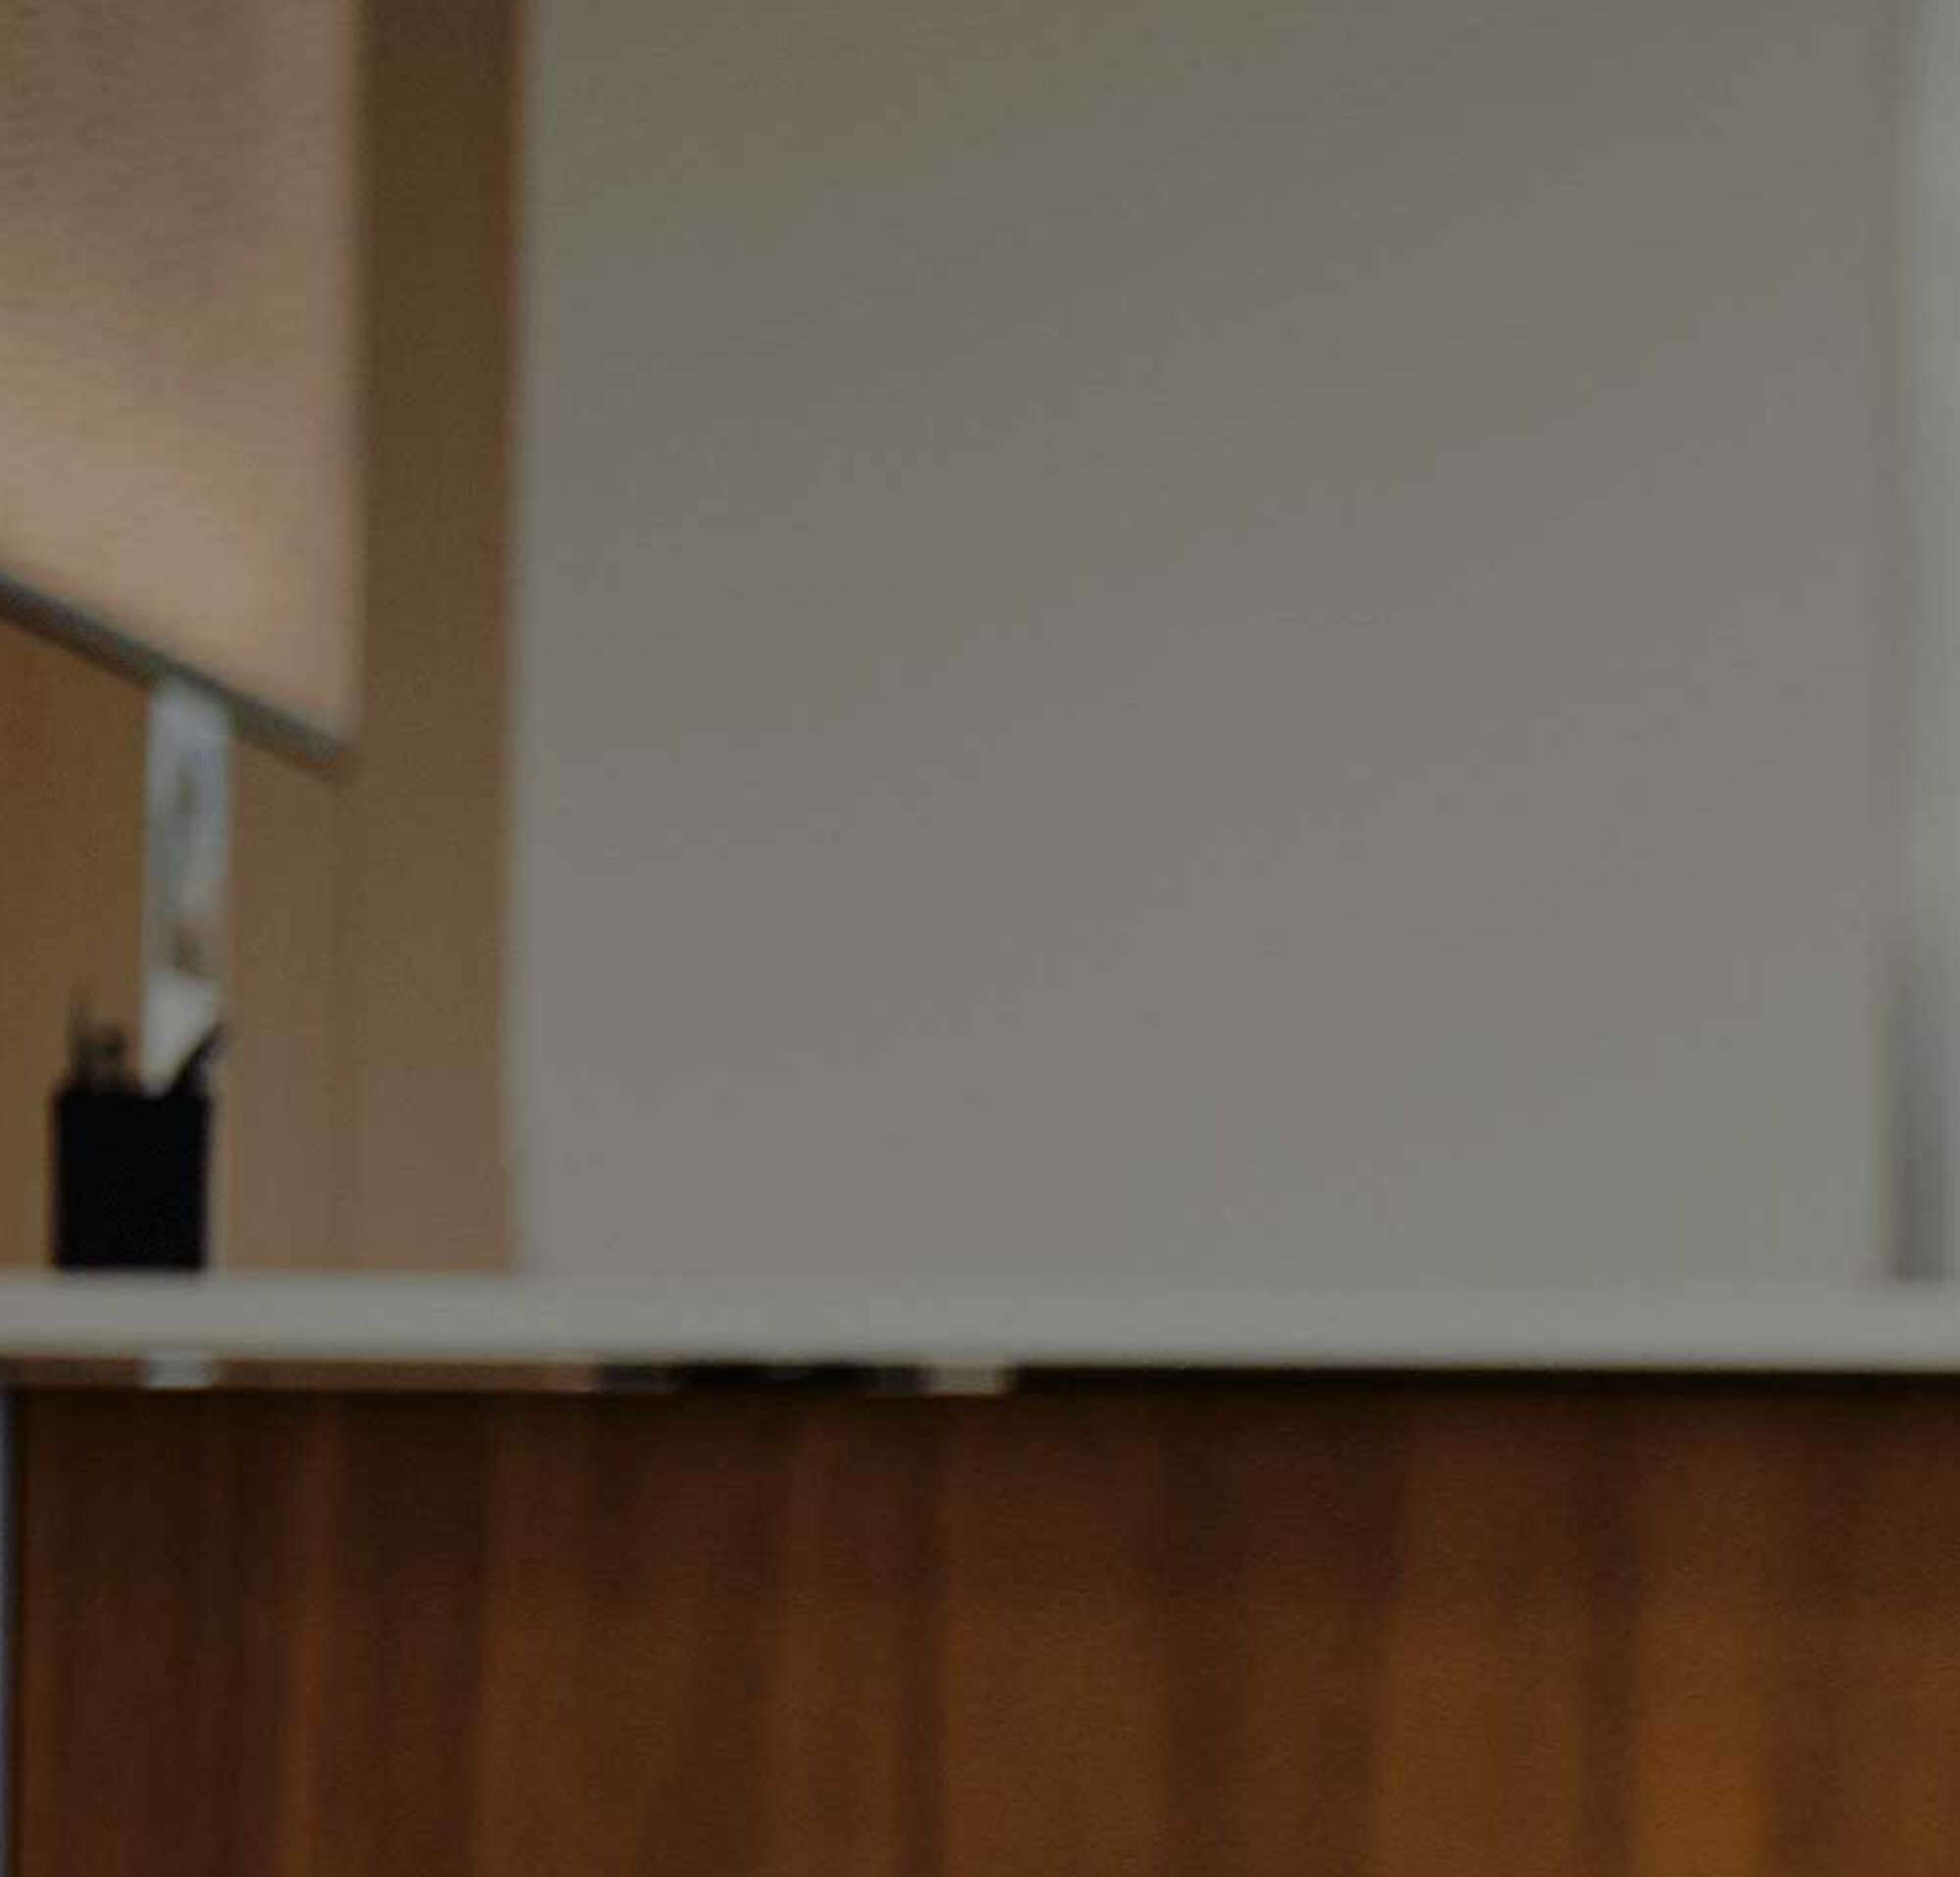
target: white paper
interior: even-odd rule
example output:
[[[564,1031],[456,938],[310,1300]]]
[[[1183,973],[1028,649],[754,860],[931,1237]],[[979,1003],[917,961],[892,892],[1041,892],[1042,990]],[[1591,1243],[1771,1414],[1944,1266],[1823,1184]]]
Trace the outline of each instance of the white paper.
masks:
[[[141,1065],[144,1080],[154,1087],[173,1075],[188,1053],[220,1017],[229,889],[229,728],[222,706],[184,685],[160,686],[152,702],[146,778],[146,889]]]

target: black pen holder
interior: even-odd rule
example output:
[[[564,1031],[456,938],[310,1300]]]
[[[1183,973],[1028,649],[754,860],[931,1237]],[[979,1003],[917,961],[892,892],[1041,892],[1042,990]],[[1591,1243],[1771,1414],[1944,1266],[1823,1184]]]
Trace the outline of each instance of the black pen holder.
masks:
[[[69,1086],[56,1095],[53,1107],[55,1263],[63,1269],[196,1270],[206,1262],[212,1099],[202,1086],[150,1096],[134,1089]]]

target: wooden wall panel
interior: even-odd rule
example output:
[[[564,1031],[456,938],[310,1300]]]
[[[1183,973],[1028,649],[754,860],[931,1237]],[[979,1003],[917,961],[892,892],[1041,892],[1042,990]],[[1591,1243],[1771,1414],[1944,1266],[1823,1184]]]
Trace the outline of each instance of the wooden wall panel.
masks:
[[[1863,1856],[1870,1868],[1918,1877],[1960,1867],[1960,1783],[1953,1775],[1960,1736],[1960,1655],[1943,1634],[1960,1596],[1955,1561],[1960,1556],[1960,1393],[1931,1401],[1905,1401],[1880,1393],[1868,1403],[1857,1432],[1849,1490],[1837,1507],[1851,1554],[1844,1632],[1833,1657],[1844,1675],[1831,1750],[1844,1767],[1838,1788],[1858,1797],[1855,1816],[1840,1803],[1825,1852],[1838,1853],[1841,1870]]]
[[[940,1863],[940,1810],[930,1769],[938,1759],[941,1718],[937,1705],[938,1602],[935,1420],[902,1409],[872,1414],[847,1403],[789,1412],[781,1531],[785,1616],[763,1685],[763,1753],[776,1802],[761,1808],[765,1837],[760,1868],[782,1877],[821,1877],[840,1869],[875,1877],[906,1877]]]
[[[946,1868],[1001,1873],[1162,1871],[1173,1847],[1171,1754],[1178,1712],[1171,1673],[1172,1532],[1162,1418],[1146,1400],[1027,1401],[1004,1411],[989,1404],[949,1409],[942,1530],[945,1582],[942,1736]]]
[[[28,1865],[66,1841],[87,1846],[86,1862],[112,1877],[157,1870],[156,1832],[201,1847],[224,1868],[281,1869],[273,1849],[286,1834],[280,1805],[282,1738],[264,1723],[289,1685],[285,1649],[316,1616],[297,1577],[305,1558],[290,1539],[293,1520],[312,1507],[315,1479],[299,1494],[255,1490],[273,1463],[302,1474],[307,1404],[287,1401],[248,1422],[200,1403],[161,1417],[116,1413],[107,1399],[69,1433],[82,1442],[57,1478],[37,1470],[22,1502],[37,1532],[24,1556],[61,1558],[62,1610],[34,1595],[37,1648],[20,1658],[17,1712],[21,1741],[74,1740],[104,1723],[98,1703],[113,1692],[123,1750],[88,1755],[89,1820],[77,1826],[45,1810],[51,1788],[32,1776],[22,1793],[18,1836]],[[215,1811],[207,1803],[215,1789],[237,1795]]]
[[[1665,1443],[1665,1473],[1644,1454],[1632,1494],[1642,1581],[1635,1609],[1635,1753],[1628,1770],[1636,1795],[1629,1863],[1635,1873],[1692,1869],[1815,1870],[1819,1844],[1807,1814],[1830,1797],[1829,1708],[1841,1685],[1842,1664],[1835,1660],[1847,1611],[1848,1515],[1852,1508],[1818,1464],[1831,1425],[1781,1411],[1775,1403],[1735,1399],[1705,1405],[1694,1416],[1662,1413],[1653,1434]],[[1838,1414],[1857,1416],[1858,1405],[1849,1401]]]
[[[0,622],[0,1265],[44,1259],[49,1238],[48,1101],[65,1068],[70,1002],[77,988],[89,989],[98,1017],[133,1024],[139,1000],[142,901],[142,707],[137,694],[108,673]]]
[[[508,1260],[504,1129],[505,594],[516,136],[517,8],[514,0],[457,0],[432,8],[369,0],[367,108],[368,265],[366,491],[368,632],[362,738],[338,805],[341,881],[336,933],[348,1214],[338,1262],[418,1267],[500,1266]]]
[[[1342,1873],[1427,1877],[1472,1870],[1740,1877],[1874,1870],[1919,1877],[1960,1869],[1951,1765],[1960,1746],[1960,1391],[1938,1387],[1368,1385],[1152,1390],[955,1404],[745,1394],[644,1399],[33,1395],[24,1400],[19,1870],[153,1873],[836,1872]]]
[[[295,1722],[312,1750],[295,1764],[284,1797],[307,1821],[307,1836],[291,1831],[269,1850],[312,1871],[380,1871],[393,1867],[461,1875],[477,1869],[466,1823],[486,1732],[478,1696],[480,1640],[484,1632],[492,1422],[440,1401],[404,1413],[332,1416],[324,1471],[325,1520],[314,1598],[292,1633],[319,1632],[309,1680],[293,1674],[284,1684],[282,1706],[264,1717],[275,1739]]]
[[[534,1415],[502,1416],[480,1708],[485,1729],[476,1804],[466,1828],[477,1871],[516,1876],[559,1866],[572,1846],[579,1868],[754,1872],[762,1877],[832,1871],[908,1873],[929,1867],[931,1821],[916,1810],[930,1763],[928,1567],[927,1427],[913,1414],[818,1405],[806,1413],[757,1399],[658,1407],[556,1403]],[[527,1774],[547,1743],[559,1771],[541,1779]]]
[[[1394,1590],[1402,1473],[1402,1407],[1394,1397],[1327,1398],[1316,1406],[1311,1438],[1303,1437],[1298,1402],[1278,1395],[1180,1401],[1165,1429],[1176,1604],[1169,1638],[1175,1701],[1165,1760],[1176,1770],[1171,1819],[1178,1869],[1287,1870],[1303,1877],[1343,1877],[1367,1867],[1389,1637],[1379,1615]]]
[[[346,874],[339,849],[340,792],[324,777],[259,749],[239,748],[234,765],[234,873],[228,989],[233,1031],[220,1085],[218,1255],[225,1264],[330,1266],[354,1217],[348,1187],[345,1117],[348,1102],[335,944]]]
[[[1455,1867],[1537,1874],[1597,1868],[1604,1847],[1590,1841],[1599,1781],[1612,1777],[1597,1750],[1619,1723],[1615,1690],[1594,1678],[1595,1628],[1613,1613],[1600,1603],[1592,1548],[1596,1512],[1590,1476],[1600,1420],[1573,1403],[1494,1394],[1461,1398],[1446,1411],[1410,1415],[1401,1444],[1401,1490],[1407,1509],[1392,1546],[1394,1580],[1383,1609],[1376,1770],[1370,1796],[1374,1862],[1396,1877]]]

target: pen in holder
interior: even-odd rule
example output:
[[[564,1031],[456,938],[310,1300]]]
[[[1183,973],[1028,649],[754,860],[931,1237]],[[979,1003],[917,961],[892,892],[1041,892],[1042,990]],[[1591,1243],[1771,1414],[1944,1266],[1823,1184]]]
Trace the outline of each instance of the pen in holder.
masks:
[[[63,1269],[193,1270],[206,1263],[212,1102],[206,1073],[220,1042],[216,1028],[197,1045],[168,1086],[152,1094],[129,1074],[126,1036],[117,1028],[96,1029],[79,1017],[73,1030],[70,1077],[53,1101],[55,1263]]]

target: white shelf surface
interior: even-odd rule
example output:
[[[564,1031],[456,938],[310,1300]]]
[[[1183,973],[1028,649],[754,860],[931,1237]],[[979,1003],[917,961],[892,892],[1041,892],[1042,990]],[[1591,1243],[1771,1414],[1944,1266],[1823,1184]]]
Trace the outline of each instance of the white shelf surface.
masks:
[[[869,1363],[978,1371],[1032,1364],[1345,1370],[1960,1372],[1960,1289],[1874,1284],[1868,1288],[1764,1287],[1649,1290],[1269,1291],[891,1288],[869,1283],[586,1284],[487,1277],[330,1276],[32,1276],[0,1277],[0,1359],[48,1358],[388,1363]]]

